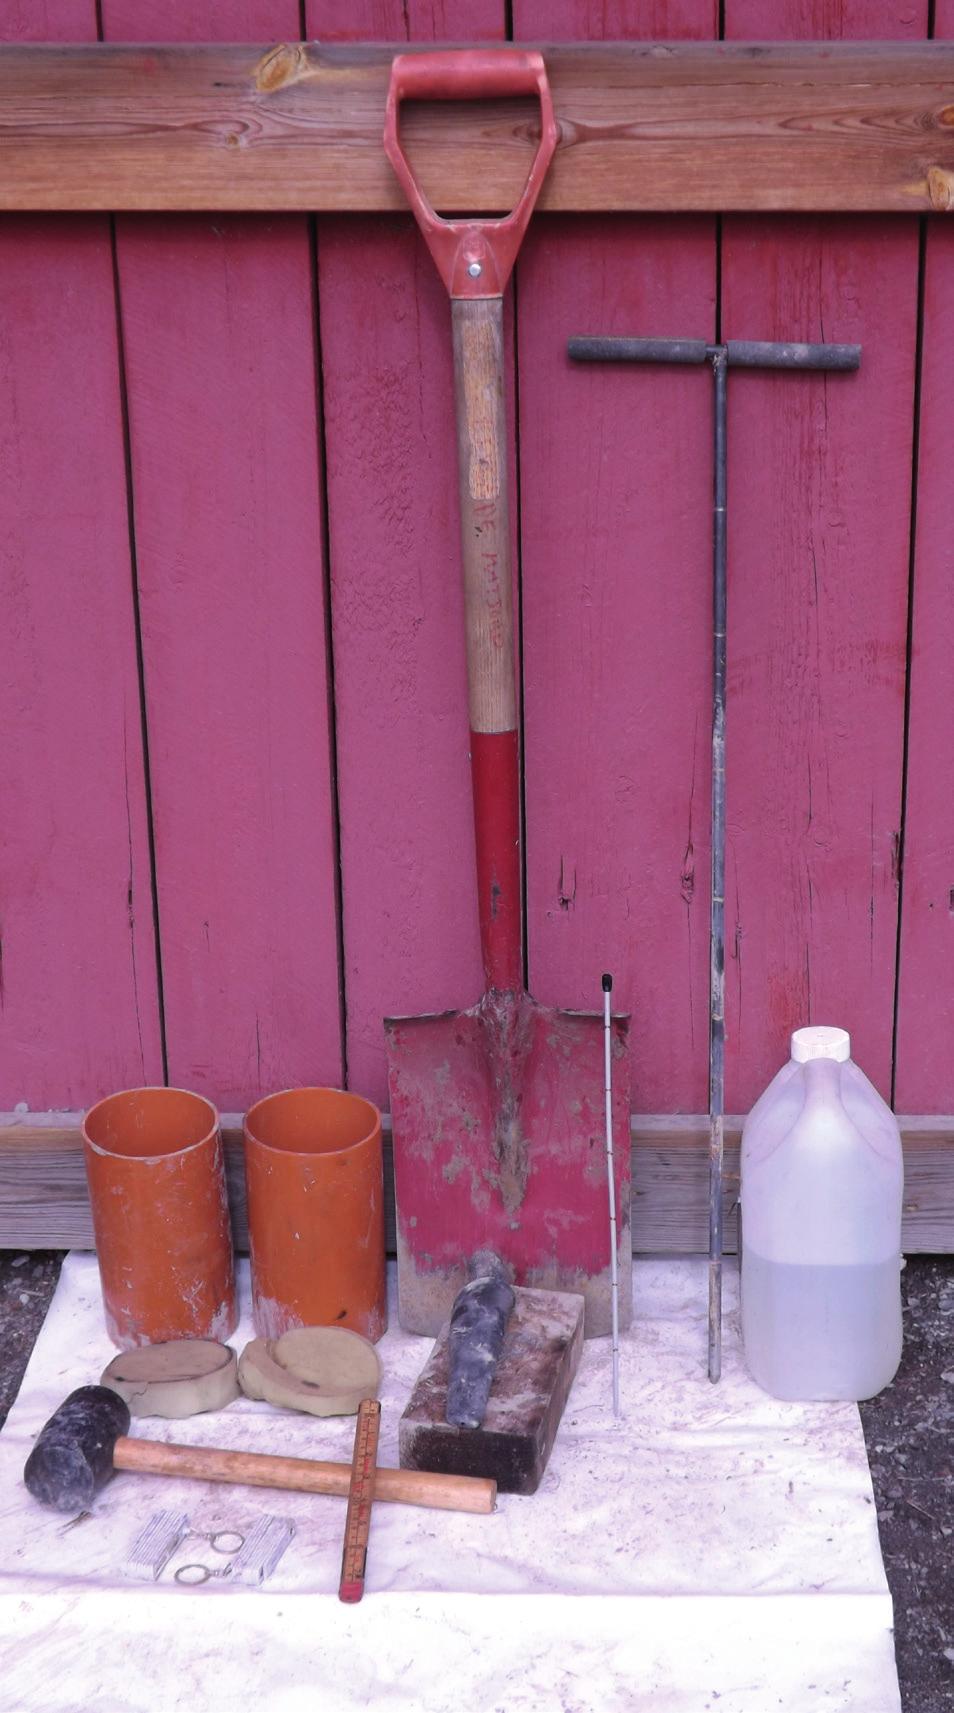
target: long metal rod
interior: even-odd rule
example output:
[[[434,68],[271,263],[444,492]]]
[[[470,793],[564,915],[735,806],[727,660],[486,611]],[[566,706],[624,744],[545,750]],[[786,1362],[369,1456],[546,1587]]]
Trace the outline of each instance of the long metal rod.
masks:
[[[602,980],[604,1007],[604,1074],[606,1146],[610,1237],[612,1331],[612,1376],[614,1417],[620,1415],[618,1239],[615,1185],[615,1163],[612,1116],[612,1037],[611,1004],[612,976],[604,973]]]
[[[605,336],[573,336],[568,342],[568,356],[578,361],[613,361],[691,365],[711,364],[714,384],[713,437],[713,660],[709,1070],[709,1205],[708,1372],[711,1382],[720,1380],[722,1359],[723,1168],[724,1160],[724,991],[725,934],[724,921],[726,812],[725,748],[726,739],[727,497],[727,373],[729,367],[806,371],[856,371],[860,365],[861,346],[849,344],[814,344],[797,342],[732,341],[714,345],[692,338]]]
[[[855,371],[860,365],[861,347],[853,344],[830,344],[793,342],[729,341],[721,345],[711,345],[699,339],[615,336],[573,336],[568,341],[568,355],[576,361],[622,361],[700,366],[707,361],[714,363],[720,354],[727,367],[838,371]]]
[[[714,386],[713,439],[714,464],[713,503],[713,667],[710,940],[709,1095],[709,1215],[708,1376],[713,1383],[721,1377],[722,1353],[723,1166],[724,1162],[724,1007],[725,779],[727,563],[727,354],[723,347],[713,347],[711,357]]]

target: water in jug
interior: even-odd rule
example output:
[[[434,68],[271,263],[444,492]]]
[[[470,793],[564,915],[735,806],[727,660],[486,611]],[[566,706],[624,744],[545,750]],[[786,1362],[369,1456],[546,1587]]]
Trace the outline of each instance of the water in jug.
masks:
[[[859,1400],[873,1396],[893,1379],[901,1354],[900,1249],[903,1173],[900,1132],[893,1113],[850,1056],[850,1036],[842,1029],[817,1026],[794,1031],[790,1058],[754,1106],[743,1128],[741,1156],[742,1324],[746,1362],[757,1383],[776,1397],[791,1400]]]

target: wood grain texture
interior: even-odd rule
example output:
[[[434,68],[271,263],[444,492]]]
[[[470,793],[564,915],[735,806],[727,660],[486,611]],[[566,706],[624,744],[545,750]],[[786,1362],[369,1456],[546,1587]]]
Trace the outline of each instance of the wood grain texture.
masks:
[[[531,988],[544,1003],[597,1008],[601,970],[614,972],[614,1005],[632,1012],[632,1085],[641,1108],[697,1110],[706,1100],[709,631],[710,615],[711,406],[707,372],[570,363],[566,339],[577,333],[690,334],[707,339],[715,333],[716,251],[711,219],[548,219],[535,222],[518,265],[528,919]],[[559,13],[561,27],[582,34],[601,30],[715,32],[718,18],[708,0],[671,7],[619,6],[605,24],[602,7],[583,1]],[[518,0],[514,29],[526,36],[553,29],[549,4]]]
[[[340,47],[342,7],[316,0],[330,27],[320,43],[257,46],[89,49],[15,48],[0,54],[0,97],[6,120],[0,143],[0,207],[10,209],[252,209],[394,211],[403,201],[380,146],[387,79],[395,42],[419,32],[442,41],[453,35],[454,4],[431,7],[398,8],[390,45]],[[931,206],[931,173],[954,173],[954,55],[946,44],[836,42],[831,47],[706,44],[545,46],[562,141],[540,202],[549,210],[916,209]],[[467,118],[433,103],[405,121],[408,143],[426,184],[437,185],[445,207],[462,211],[511,206],[524,182],[533,145],[528,104],[502,106]],[[139,41],[175,26],[182,35],[220,37],[230,12],[260,20],[262,6],[232,4],[170,25],[170,11],[124,2]],[[882,35],[921,34],[879,1],[871,7],[818,4],[827,35],[856,35],[855,22]],[[683,8],[616,7],[626,33],[679,35]],[[580,12],[566,0],[560,11],[566,35],[604,35],[603,7]],[[394,0],[347,17],[344,28],[378,34],[396,12]],[[744,9],[762,42],[776,27],[772,7],[748,0]],[[466,40],[487,37],[482,0],[462,20]],[[561,27],[545,8],[527,2],[555,35]],[[795,32],[805,8],[791,0],[789,21]]]
[[[341,843],[349,1085],[382,1104],[388,1097],[382,1018],[470,1004],[481,992],[468,727],[450,308],[446,291],[410,215],[387,219],[329,218],[319,220],[318,265],[325,414]],[[503,38],[504,10],[499,0],[450,0],[440,8],[391,0],[345,25],[403,33],[405,10],[410,39]],[[306,8],[307,32],[324,40],[342,29],[341,7],[324,0]]]
[[[77,1113],[35,1115],[10,1123],[10,1115],[0,1115],[0,1249],[92,1248],[94,1243]],[[634,1115],[631,1131],[633,1186],[633,1247],[635,1253],[704,1253],[708,1248],[708,1122],[705,1115]],[[954,1253],[954,1116],[899,1116],[905,1152],[905,1190],[902,1242],[905,1253]],[[222,1117],[233,1237],[238,1251],[248,1250],[241,1118],[234,1114]],[[738,1151],[742,1119],[726,1118],[726,1250],[736,1249],[735,1205],[738,1188]],[[393,1180],[389,1119],[385,1114],[384,1160],[385,1166],[386,1242],[390,1254],[395,1248]]]
[[[473,1397],[479,1386],[459,1376],[451,1391],[455,1356],[460,1360],[459,1323],[452,1335],[450,1318],[443,1323],[399,1421],[399,1457],[402,1468],[431,1469],[494,1479],[500,1493],[531,1494],[538,1491],[584,1348],[584,1299],[567,1291],[515,1288],[499,1355],[486,1377],[489,1393],[482,1405]],[[463,1411],[479,1418],[476,1425],[462,1425],[459,1419]]]
[[[511,541],[512,532],[509,512],[508,439],[504,382],[507,357],[503,326],[503,306],[500,297],[452,303],[459,504],[462,528],[462,557],[469,678],[469,720],[473,733],[514,732],[517,724],[513,637]]]
[[[861,343],[861,370],[856,376],[732,375],[729,384],[729,498],[727,974],[727,1103],[745,1111],[766,1084],[793,1028],[808,1022],[841,1024],[852,1032],[853,1055],[883,1094],[890,1096],[897,915],[897,850],[900,831],[917,278],[917,222],[727,219],[723,228],[722,335],[727,338],[827,340]],[[808,10],[791,0],[757,8],[763,29],[783,38],[810,26],[829,36],[878,33],[902,37],[927,27],[924,6],[826,2]],[[725,29],[743,37],[753,28],[754,0],[728,0]]]
[[[347,1497],[353,1476],[350,1464],[199,1446],[121,1436],[114,1447],[114,1466],[118,1470],[241,1485]],[[495,1484],[490,1480],[462,1476],[376,1466],[374,1474],[374,1500],[489,1515],[495,1507]]]
[[[4,806],[0,861],[0,1092],[3,1103],[89,1102],[116,1086],[163,1079],[132,578],[130,568],[122,417],[110,236],[105,218],[73,217],[55,222],[15,217],[0,224],[0,620],[5,647],[0,689],[0,794]],[[0,36],[19,39],[40,30],[74,41],[96,37],[95,8],[85,2],[53,6],[0,5]]]
[[[311,261],[308,227],[304,218],[119,220],[117,247],[128,383],[137,549],[170,1080],[228,1106],[294,1083],[340,1083],[342,1071],[337,954],[336,883]],[[298,27],[293,0],[263,0],[195,9],[190,2],[143,8],[137,0],[105,0],[103,25],[110,36],[273,33]]]
[[[954,312],[954,238],[941,221],[930,221],[926,233],[911,658],[895,1081],[895,1099],[915,1098],[931,1111],[954,1086],[950,1023],[954,1004],[954,771],[954,483],[951,476],[950,425],[954,411],[954,375],[950,338]],[[954,2],[941,0],[935,16],[935,31],[954,42]]]

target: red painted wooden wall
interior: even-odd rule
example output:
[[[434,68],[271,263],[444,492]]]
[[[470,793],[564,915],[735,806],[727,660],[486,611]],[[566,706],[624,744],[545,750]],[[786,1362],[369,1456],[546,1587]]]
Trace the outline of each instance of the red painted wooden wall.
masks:
[[[0,1108],[77,1108],[115,1087],[167,1078],[232,1108],[295,1081],[342,1082],[386,1100],[381,1016],[473,1002],[479,993],[447,299],[409,218],[95,217],[0,222],[0,730]],[[785,1055],[788,1030],[810,1020],[849,1026],[859,1060],[902,1111],[954,1110],[954,1058],[948,1048],[954,991],[954,496],[945,431],[954,410],[954,228],[941,219],[673,217],[537,218],[522,253],[508,304],[519,544],[529,976],[542,1001],[596,1007],[604,967],[633,1015],[633,1086],[639,1111],[702,1111],[706,1099],[709,750],[709,387],[697,372],[570,367],[567,336],[596,331],[861,341],[858,377],[733,376],[730,383],[727,1102],[743,1111]],[[847,0],[440,0],[204,0],[0,0],[0,38],[77,40],[482,39],[888,38],[954,35],[954,0]]]

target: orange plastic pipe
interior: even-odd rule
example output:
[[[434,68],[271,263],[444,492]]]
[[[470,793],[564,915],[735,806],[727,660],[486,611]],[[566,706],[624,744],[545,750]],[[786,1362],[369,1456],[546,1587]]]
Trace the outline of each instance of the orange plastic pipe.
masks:
[[[81,1127],[108,1334],[122,1348],[171,1339],[205,1337],[227,1340],[237,1324],[232,1245],[221,1138],[217,1110],[205,1099],[183,1090],[151,1086],[112,1094],[90,1109]]]
[[[382,1144],[380,1112],[365,1098],[332,1088],[297,1088],[267,1096],[251,1108],[245,1120],[245,1154],[254,1318],[258,1335],[272,1339],[293,1326],[338,1324],[376,1341],[387,1328]]]

